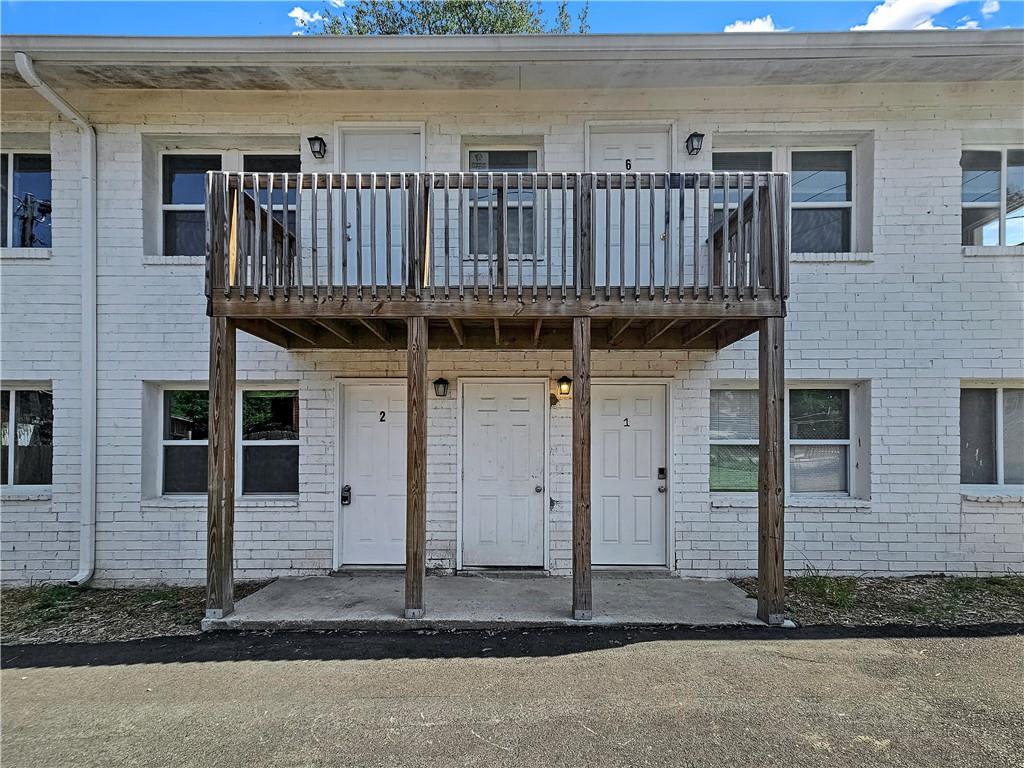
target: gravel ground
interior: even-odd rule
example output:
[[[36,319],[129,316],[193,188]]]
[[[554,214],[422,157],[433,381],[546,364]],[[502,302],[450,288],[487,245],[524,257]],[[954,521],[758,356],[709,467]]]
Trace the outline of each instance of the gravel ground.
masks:
[[[416,767],[673,766],[680,768],[780,765],[789,768],[992,768],[1024,765],[1022,637],[1012,635],[963,637],[826,637],[822,629],[730,631],[726,632],[601,630],[489,633],[235,633],[102,644],[31,646],[7,650],[2,678],[2,747],[4,768],[137,768]]]

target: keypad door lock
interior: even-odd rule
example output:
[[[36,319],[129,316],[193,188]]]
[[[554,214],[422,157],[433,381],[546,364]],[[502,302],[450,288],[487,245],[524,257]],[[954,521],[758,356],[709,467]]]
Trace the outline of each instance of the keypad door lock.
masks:
[[[657,473],[657,477],[660,481],[666,479],[666,467],[659,467]]]
[[[341,490],[340,501],[341,505],[350,505],[352,500],[352,490],[350,485],[344,485]]]

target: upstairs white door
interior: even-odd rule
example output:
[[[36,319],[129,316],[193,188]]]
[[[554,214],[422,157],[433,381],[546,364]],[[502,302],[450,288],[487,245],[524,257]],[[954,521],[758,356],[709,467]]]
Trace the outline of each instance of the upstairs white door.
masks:
[[[463,566],[544,566],[544,507],[546,496],[544,485],[544,411],[547,392],[541,383],[466,383],[463,395]]]
[[[665,387],[661,385],[592,385],[592,562],[597,565],[665,565],[667,546],[667,487]]]
[[[405,562],[406,468],[406,385],[375,384],[370,385],[345,385],[343,397],[343,458],[340,483],[349,487],[351,503],[341,505],[341,565],[399,565]]]
[[[653,282],[655,286],[664,286],[664,234],[667,226],[664,191],[658,189],[652,197],[650,190],[640,190],[638,202],[636,191],[627,190],[624,204],[621,190],[598,190],[595,195],[595,242],[596,254],[595,275],[596,285],[649,287],[652,278],[651,261],[654,261]],[[670,170],[670,132],[666,130],[636,130],[619,132],[592,132],[590,140],[590,170],[598,172],[665,172]],[[654,221],[654,237],[652,254],[652,210]]]
[[[353,189],[346,193],[346,227],[345,270],[339,262],[335,268],[339,285],[343,274],[347,285],[353,284],[358,277],[362,285],[401,285],[402,243],[408,237],[401,212],[401,192],[396,189],[389,193],[382,189],[375,192],[364,190],[358,193]],[[414,131],[345,131],[342,136],[343,147],[342,170],[346,173],[416,172],[421,170],[421,142],[419,133]],[[387,210],[391,210],[391,230],[390,253],[387,247]]]

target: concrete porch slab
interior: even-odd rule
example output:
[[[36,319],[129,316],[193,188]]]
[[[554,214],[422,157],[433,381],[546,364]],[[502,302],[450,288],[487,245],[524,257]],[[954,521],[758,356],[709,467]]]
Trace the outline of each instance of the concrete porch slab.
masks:
[[[594,617],[589,621],[574,621],[571,617],[571,578],[479,575],[465,576],[427,576],[425,584],[426,616],[413,621],[403,618],[404,575],[398,572],[391,574],[350,574],[330,576],[280,578],[237,603],[234,612],[225,618],[203,620],[203,629],[440,629],[610,625],[713,625],[762,624],[756,617],[756,602],[728,581],[646,577],[597,572],[593,573]]]

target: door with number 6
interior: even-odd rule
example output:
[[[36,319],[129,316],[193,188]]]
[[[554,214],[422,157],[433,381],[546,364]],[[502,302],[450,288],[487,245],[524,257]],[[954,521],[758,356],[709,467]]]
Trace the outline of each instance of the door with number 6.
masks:
[[[666,387],[660,384],[594,384],[592,389],[592,562],[596,565],[657,566],[666,564],[667,538]]]
[[[406,469],[406,388],[404,383],[349,384],[342,387],[342,457],[340,477],[340,557],[335,556],[336,565],[402,565],[405,561]]]

